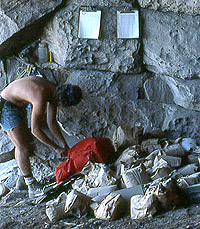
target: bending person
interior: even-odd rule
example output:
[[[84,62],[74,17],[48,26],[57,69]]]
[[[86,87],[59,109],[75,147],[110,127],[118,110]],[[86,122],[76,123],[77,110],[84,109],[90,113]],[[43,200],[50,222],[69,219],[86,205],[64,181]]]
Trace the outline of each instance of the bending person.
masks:
[[[41,77],[30,76],[25,78],[15,80],[11,83],[2,91],[1,96],[4,101],[1,118],[1,124],[4,131],[6,131],[11,140],[15,146],[15,157],[22,176],[18,178],[18,187],[23,181],[23,177],[28,187],[29,197],[34,197],[41,194],[42,190],[39,184],[33,176],[32,174],[29,156],[28,122],[26,112],[26,108],[28,104],[32,104],[31,125],[31,131],[34,136],[42,142],[51,148],[57,153],[61,155],[69,149],[69,147],[62,134],[56,118],[57,107],[61,106],[64,107],[68,107],[76,105],[80,102],[82,95],[81,89],[77,86],[69,84],[59,87],[58,87],[53,83]],[[50,131],[56,138],[60,144],[58,145],[47,136],[41,129],[43,117],[46,113],[47,117],[47,124]]]

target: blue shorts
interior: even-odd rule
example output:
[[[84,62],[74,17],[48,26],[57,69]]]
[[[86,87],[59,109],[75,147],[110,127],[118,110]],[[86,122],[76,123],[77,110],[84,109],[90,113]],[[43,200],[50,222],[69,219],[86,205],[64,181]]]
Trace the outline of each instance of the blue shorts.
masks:
[[[14,104],[13,104],[9,102],[5,101],[5,102],[2,108],[1,117],[1,125],[4,131],[13,130],[13,129],[21,124],[27,116],[27,114],[26,107],[19,107]]]

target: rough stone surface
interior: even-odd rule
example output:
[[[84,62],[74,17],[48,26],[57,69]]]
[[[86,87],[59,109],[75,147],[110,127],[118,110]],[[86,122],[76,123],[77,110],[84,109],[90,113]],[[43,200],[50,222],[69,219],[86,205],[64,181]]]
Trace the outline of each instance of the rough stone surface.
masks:
[[[0,90],[2,90],[6,83],[6,74],[3,61],[0,61]]]
[[[117,0],[91,0],[93,1],[89,0],[76,0],[75,2],[72,0],[70,1],[68,2],[70,2],[77,6],[100,6],[100,7],[102,6],[106,7],[117,6],[132,6],[132,4],[134,1],[135,0],[131,1]]]
[[[199,122],[198,97],[197,88],[199,80],[184,80],[163,76],[157,75],[154,77],[150,74],[141,74],[119,75],[112,73],[107,73],[107,77],[104,72],[94,71],[73,71],[69,76],[66,83],[79,84],[83,90],[84,97],[82,102],[76,107],[74,107],[67,112],[64,109],[59,115],[60,120],[68,131],[78,133],[84,136],[105,136],[112,137],[114,129],[120,125],[126,125],[131,127],[138,126],[144,126],[145,130],[150,127],[159,128],[163,130],[171,131],[172,137],[179,136],[198,137],[199,127],[194,124]]]
[[[13,150],[14,147],[6,133],[2,130],[0,130],[1,139],[0,140],[0,154],[3,153],[8,152],[12,150]]]
[[[138,2],[142,8],[147,8],[159,11],[168,12],[182,13],[196,15],[200,14],[200,4],[199,0],[187,1],[189,0],[138,0]]]
[[[200,78],[200,58],[199,60],[200,47],[198,44],[198,39],[200,32],[199,26],[200,20],[200,16],[195,16],[179,14],[158,12],[151,10],[142,10],[143,21],[144,23],[143,30],[144,36],[143,40],[144,50],[144,63],[147,69],[153,72],[173,76],[171,77],[190,78]]]
[[[17,43],[21,43],[20,40],[23,39],[25,40],[25,36],[30,36],[30,35],[34,36],[34,32],[37,32],[33,30],[31,35],[30,30],[28,34],[26,34],[24,30],[24,37],[22,37],[19,33],[17,36],[17,33],[33,23],[37,20],[41,18],[45,15],[54,10],[61,2],[62,1],[51,0],[43,2],[36,0],[32,1],[20,0],[2,0],[0,3],[0,29],[1,33],[0,40],[0,55],[4,56],[5,55],[4,51],[8,53],[9,53],[9,51],[5,49],[10,49],[9,45],[12,43],[13,48]],[[8,43],[7,40],[10,39]]]
[[[141,86],[142,88],[142,79],[146,77],[149,74],[139,75],[117,75],[113,73],[96,71],[74,71],[69,76],[66,83],[78,84],[83,90],[83,101],[75,107],[73,107],[67,112],[63,111],[59,116],[60,120],[68,130],[69,126],[72,131],[77,132],[85,136],[108,136],[112,137],[113,132],[116,126],[124,124],[131,126],[138,122],[143,122],[145,114],[142,114],[140,110],[137,110],[136,102],[138,99],[138,91]],[[126,93],[123,92],[126,87]]]
[[[49,50],[52,50],[54,61],[63,67],[70,69],[88,69],[127,73],[134,72],[141,72],[142,61],[138,62],[138,55],[140,48],[140,44],[138,39],[117,39],[116,34],[117,34],[116,27],[116,13],[117,9],[124,9],[124,5],[116,7],[117,4],[109,3],[110,7],[105,7],[106,3],[102,6],[98,6],[98,10],[102,10],[101,29],[101,35],[99,39],[91,40],[78,38],[78,21],[80,6],[81,5],[72,3],[57,13],[56,15],[46,28],[43,38],[48,44]],[[80,4],[84,6],[84,1]],[[128,9],[132,9],[130,6]]]
[[[146,81],[144,85],[145,90],[147,99],[154,102],[159,103],[175,104],[186,109],[200,111],[200,98],[198,90],[198,86],[200,81],[199,79],[188,80],[178,79],[174,77],[170,77],[161,75],[156,75],[155,77],[147,80]]]

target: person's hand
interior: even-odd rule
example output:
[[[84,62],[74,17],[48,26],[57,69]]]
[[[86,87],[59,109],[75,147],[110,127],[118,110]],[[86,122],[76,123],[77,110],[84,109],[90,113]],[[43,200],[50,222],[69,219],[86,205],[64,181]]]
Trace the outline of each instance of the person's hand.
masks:
[[[63,148],[58,146],[55,150],[56,153],[63,157],[67,156],[67,154],[68,148]]]

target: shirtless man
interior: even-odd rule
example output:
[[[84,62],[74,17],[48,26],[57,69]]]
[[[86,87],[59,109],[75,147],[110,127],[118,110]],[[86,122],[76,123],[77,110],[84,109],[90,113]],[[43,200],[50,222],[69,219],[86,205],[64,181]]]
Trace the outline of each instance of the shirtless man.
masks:
[[[6,87],[1,93],[1,97],[4,102],[1,117],[1,124],[15,146],[15,157],[19,168],[21,172],[21,175],[18,180],[18,186],[22,185],[24,179],[28,187],[29,197],[34,197],[41,193],[41,188],[33,176],[31,171],[31,167],[29,157],[29,151],[28,126],[26,111],[26,107],[28,104],[32,104],[31,127],[31,131],[34,136],[42,142],[53,149],[57,153],[61,155],[69,149],[69,147],[62,134],[56,119],[57,106],[69,107],[68,106],[79,104],[82,95],[81,90],[78,86],[70,85],[70,84],[58,87],[53,83],[43,78],[34,76],[24,78],[15,80]],[[59,141],[60,145],[58,145],[49,138],[41,129],[42,120],[46,110],[47,124],[49,129],[53,136]]]

